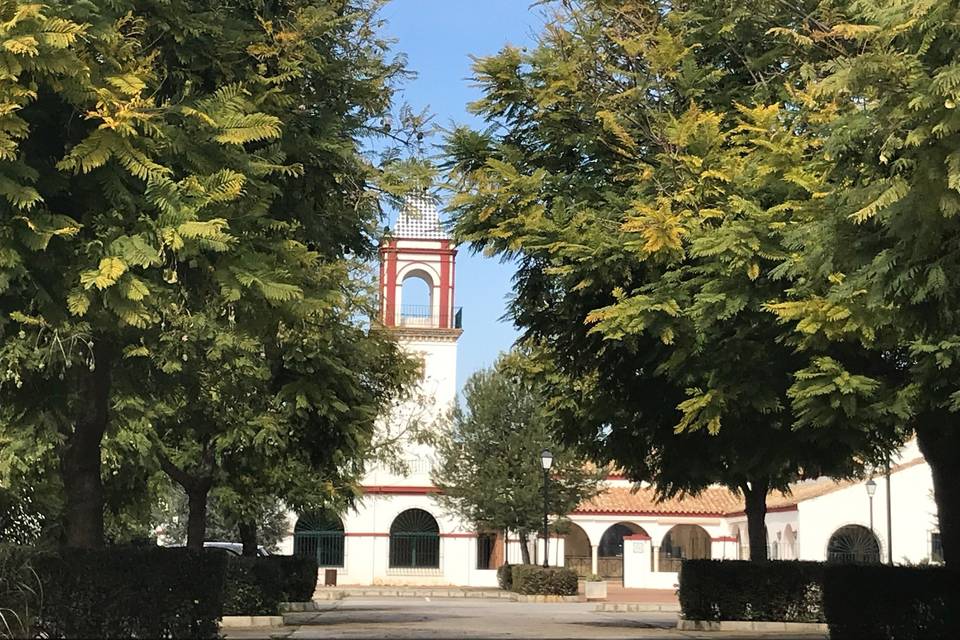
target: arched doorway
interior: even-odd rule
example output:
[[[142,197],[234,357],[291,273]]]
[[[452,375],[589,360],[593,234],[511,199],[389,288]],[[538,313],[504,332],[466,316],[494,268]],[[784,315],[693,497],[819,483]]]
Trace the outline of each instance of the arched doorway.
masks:
[[[836,530],[830,537],[827,547],[827,562],[880,563],[880,544],[876,536],[866,527],[859,525],[846,525]]]
[[[421,509],[409,509],[400,513],[393,521],[390,530],[389,567],[394,568],[439,568],[439,556],[440,544],[438,524],[432,515]]]
[[[688,524],[679,524],[671,528],[664,537],[661,543],[658,560],[658,572],[678,572],[683,559],[711,559],[711,540],[709,535],[701,526]]]
[[[592,573],[592,548],[588,537],[582,528],[571,522],[566,523],[567,530],[564,534],[564,566],[573,570],[580,576],[584,577]]]
[[[328,510],[303,513],[297,520],[294,530],[294,547],[293,554],[299,556],[316,557],[319,567],[344,567],[344,526],[339,516]]]
[[[622,579],[623,572],[624,537],[637,534],[647,535],[646,531],[640,526],[627,522],[620,522],[608,527],[601,538],[598,548],[598,574],[605,579]]]

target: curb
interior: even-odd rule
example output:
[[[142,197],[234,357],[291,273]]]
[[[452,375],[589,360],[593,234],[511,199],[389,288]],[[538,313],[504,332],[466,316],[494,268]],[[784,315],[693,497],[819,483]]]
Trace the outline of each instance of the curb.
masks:
[[[278,627],[283,626],[284,621],[282,616],[223,616],[220,623],[222,629],[232,628],[265,627]]]
[[[365,589],[327,589],[315,591],[313,601],[333,601],[351,597],[372,598],[423,598],[446,599],[495,599],[516,601],[518,595],[508,592],[490,590],[486,591],[480,590],[475,591],[454,589],[400,589],[394,588],[384,589],[369,588]],[[290,609],[294,611],[299,609]]]
[[[680,619],[677,625],[677,630],[690,631],[774,631],[800,633],[809,632],[828,633],[828,625],[824,623],[809,623],[762,621],[718,621],[686,620]]]
[[[599,603],[594,609],[595,612],[629,612],[633,613],[640,612],[662,612],[677,613],[681,610],[678,604],[670,603]]]
[[[543,595],[529,595],[515,594],[515,597],[511,599],[516,602],[554,603],[577,602],[584,602],[587,600],[581,596]]]

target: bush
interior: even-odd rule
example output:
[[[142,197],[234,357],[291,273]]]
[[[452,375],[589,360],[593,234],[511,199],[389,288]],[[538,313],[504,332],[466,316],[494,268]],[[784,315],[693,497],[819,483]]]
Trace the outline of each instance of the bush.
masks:
[[[756,562],[742,561],[688,560],[682,563],[679,579],[679,601],[684,617],[693,620],[734,620],[800,622],[825,622],[822,604],[822,588],[824,564],[816,562],[782,561]]]
[[[23,548],[13,545],[0,545],[0,638],[17,637],[29,637],[40,605],[41,585],[33,568],[31,556],[24,552]]]
[[[301,602],[311,600],[317,583],[318,569],[316,559],[291,556],[245,557],[230,556],[227,560],[227,571],[225,580],[224,615],[278,615],[280,602]]]
[[[184,549],[114,547],[101,550],[68,550],[55,554],[41,554],[25,549],[42,588],[41,606],[36,621],[37,629],[50,637],[120,637],[217,638],[222,606],[224,559],[216,554],[201,554]]]
[[[519,594],[530,595],[576,595],[578,591],[578,578],[576,572],[571,569],[560,567],[542,567],[534,565],[517,565],[512,568],[512,590]]]
[[[507,564],[503,564],[497,570],[497,579],[500,589],[511,592],[513,583],[512,578],[512,571],[513,565]]]
[[[826,569],[823,600],[831,638],[835,640],[953,640],[960,638],[960,572],[939,567],[905,567],[878,565],[831,565]]]

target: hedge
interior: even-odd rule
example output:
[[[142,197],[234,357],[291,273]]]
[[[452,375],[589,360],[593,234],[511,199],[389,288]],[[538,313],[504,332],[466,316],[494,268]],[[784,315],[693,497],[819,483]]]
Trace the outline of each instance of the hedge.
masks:
[[[576,595],[578,591],[578,578],[576,572],[569,568],[557,567],[542,567],[534,565],[515,565],[511,569],[512,590],[517,593],[525,595]]]
[[[503,564],[497,570],[497,579],[499,587],[503,590],[508,591],[512,591],[512,571],[513,565],[507,564]]]
[[[101,550],[69,550],[47,555],[24,549],[42,586],[40,608],[34,623],[38,631],[48,637],[85,638],[98,637],[217,638],[221,614],[225,559],[220,555],[157,547],[115,547]]]
[[[955,640],[960,637],[960,572],[940,567],[914,567],[875,565],[834,565],[827,568],[824,585],[824,606],[832,640]]]
[[[280,602],[302,602],[312,600],[318,577],[318,566],[315,558],[283,556],[253,557],[238,557],[227,555],[227,570],[224,587],[224,615],[278,615]]]
[[[823,563],[792,561],[751,562],[747,561],[687,560],[682,563],[679,579],[679,598],[682,611],[687,619],[801,622],[825,622],[822,606]]]

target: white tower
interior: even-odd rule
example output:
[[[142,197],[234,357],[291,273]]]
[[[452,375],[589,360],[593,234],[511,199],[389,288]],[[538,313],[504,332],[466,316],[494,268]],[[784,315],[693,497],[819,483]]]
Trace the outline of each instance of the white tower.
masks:
[[[457,341],[462,333],[460,312],[454,307],[455,250],[441,226],[436,206],[425,193],[408,198],[399,216],[395,234],[381,243],[379,330],[391,332],[405,350],[422,360],[422,376],[415,396],[380,419],[379,438],[393,441],[404,465],[374,464],[362,480],[363,495],[354,508],[343,514],[328,513],[301,514],[286,548],[299,555],[315,555],[322,569],[336,569],[340,584],[373,585],[394,584],[495,586],[497,561],[491,536],[478,534],[471,523],[463,522],[443,510],[435,498],[437,489],[432,485],[431,472],[435,454],[432,448],[408,437],[412,426],[446,426],[444,421],[455,403]],[[404,283],[415,278],[426,283],[428,294],[424,305],[403,300]]]
[[[455,402],[457,341],[462,332],[460,311],[454,308],[454,282],[456,250],[441,226],[437,208],[429,196],[422,194],[408,197],[400,214],[394,235],[384,240],[380,248],[380,325],[392,333],[405,349],[422,360],[422,376],[417,395],[408,406],[402,407],[389,418],[392,424],[383,425],[393,433],[403,431],[406,421],[432,422],[445,416]],[[430,450],[413,445],[407,448],[406,461],[410,474],[390,477],[391,484],[429,486]],[[404,284],[411,279],[418,279],[427,285],[428,298],[425,304],[416,304],[403,300]],[[376,485],[384,484],[386,479],[382,467],[370,479]]]

